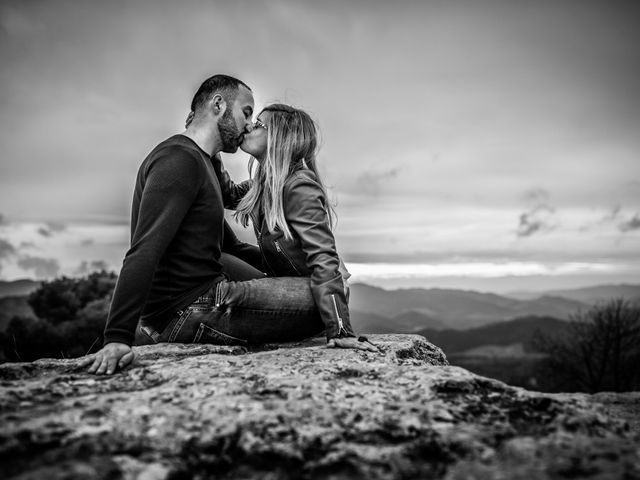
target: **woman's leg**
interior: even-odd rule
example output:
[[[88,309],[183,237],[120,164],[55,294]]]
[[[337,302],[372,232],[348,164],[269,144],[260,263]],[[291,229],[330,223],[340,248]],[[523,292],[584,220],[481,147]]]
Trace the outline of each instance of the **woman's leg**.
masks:
[[[221,255],[221,262],[223,266],[223,273],[225,273],[231,281],[244,281],[261,278],[265,278],[265,274],[239,258],[233,255],[223,252]]]
[[[241,241],[237,236],[227,221],[225,219],[223,233],[222,252],[232,255],[248,264],[257,270],[262,270],[262,256],[258,246]]]
[[[225,332],[236,337],[246,339],[250,344],[295,341],[314,336],[324,331],[325,327],[318,312],[310,287],[310,279],[306,277],[269,277],[241,282],[222,282],[218,285],[217,292],[219,308],[226,310],[225,323],[221,325]]]

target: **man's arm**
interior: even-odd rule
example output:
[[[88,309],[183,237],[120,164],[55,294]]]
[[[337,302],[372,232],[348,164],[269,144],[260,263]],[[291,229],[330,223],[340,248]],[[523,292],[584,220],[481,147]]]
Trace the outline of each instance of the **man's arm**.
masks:
[[[132,235],[131,247],[125,256],[122,269],[116,285],[105,329],[104,348],[89,359],[82,361],[82,366],[90,364],[89,373],[112,374],[117,367],[123,367],[133,360],[131,349],[137,323],[149,293],[154,273],[160,259],[173,239],[184,217],[194,200],[204,176],[201,164],[193,156],[173,150],[170,154],[157,158],[148,169],[138,210],[137,222]]]
[[[93,373],[101,375],[106,374],[110,375],[114,373],[117,368],[123,368],[131,363],[134,359],[134,355],[133,351],[129,345],[120,343],[108,343],[100,351],[93,355],[90,355],[81,360],[79,366],[83,368],[88,365],[91,365],[88,370],[89,373]]]

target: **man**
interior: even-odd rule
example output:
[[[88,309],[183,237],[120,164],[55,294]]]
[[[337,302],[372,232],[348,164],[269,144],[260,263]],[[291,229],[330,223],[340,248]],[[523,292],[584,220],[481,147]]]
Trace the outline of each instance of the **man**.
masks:
[[[256,270],[256,280],[229,283],[224,275],[221,254],[224,233],[224,199],[215,167],[219,152],[234,153],[242,141],[244,133],[251,131],[254,100],[250,88],[240,80],[224,75],[216,75],[204,81],[194,97],[186,131],[161,142],[145,159],[138,172],[132,208],[131,227],[131,246],[126,255],[114,293],[105,330],[104,348],[80,362],[90,373],[110,374],[132,362],[134,356],[131,348],[137,327],[154,342],[245,344],[305,338],[325,329],[318,316],[306,278],[266,278]],[[356,345],[353,338],[344,338],[331,345],[374,350],[368,345]]]

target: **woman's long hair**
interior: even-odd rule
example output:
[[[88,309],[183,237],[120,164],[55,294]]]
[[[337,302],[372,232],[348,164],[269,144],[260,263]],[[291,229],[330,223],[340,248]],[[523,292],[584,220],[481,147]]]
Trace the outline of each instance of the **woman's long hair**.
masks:
[[[261,111],[269,113],[264,121],[267,128],[267,153],[263,162],[259,162],[252,156],[249,165],[250,174],[256,166],[252,176],[254,184],[237,206],[235,217],[244,227],[248,225],[251,211],[258,205],[263,211],[268,229],[273,232],[277,229],[283,232],[286,239],[293,238],[285,218],[283,204],[284,186],[288,178],[299,170],[309,170],[313,173],[327,201],[326,206],[331,228],[334,216],[332,207],[328,201],[326,191],[316,166],[316,156],[318,145],[316,125],[309,115],[303,111],[284,104],[271,104]]]

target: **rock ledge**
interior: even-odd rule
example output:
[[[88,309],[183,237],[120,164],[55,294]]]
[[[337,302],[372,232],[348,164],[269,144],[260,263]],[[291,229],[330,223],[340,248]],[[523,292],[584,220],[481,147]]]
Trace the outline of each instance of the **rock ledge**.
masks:
[[[79,370],[75,360],[49,360],[0,366],[0,477],[27,479],[180,479],[221,477],[232,479],[260,478],[279,479],[360,478],[376,479],[423,478],[467,479],[640,478],[640,438],[625,421],[612,415],[589,395],[553,395],[524,391],[449,365],[442,351],[418,335],[371,335],[370,340],[382,347],[382,354],[325,348],[322,338],[294,344],[268,345],[248,352],[245,348],[201,345],[159,345],[136,347],[138,356],[133,366],[112,377],[94,377]]]

